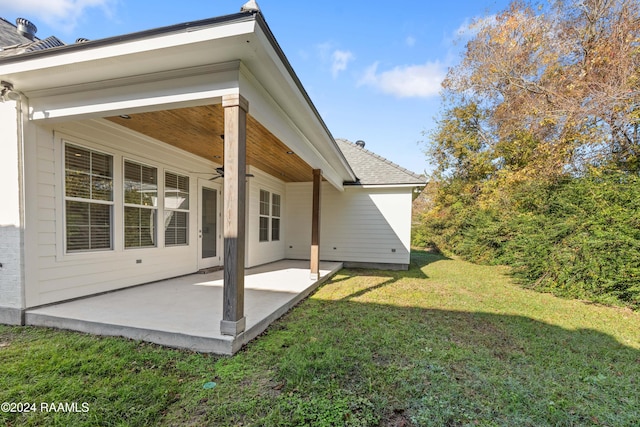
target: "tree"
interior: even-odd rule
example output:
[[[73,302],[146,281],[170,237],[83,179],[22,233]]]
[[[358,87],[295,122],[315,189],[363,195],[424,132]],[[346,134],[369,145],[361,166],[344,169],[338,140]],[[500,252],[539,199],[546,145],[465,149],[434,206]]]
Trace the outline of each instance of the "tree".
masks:
[[[486,119],[493,132],[486,148],[498,166],[528,176],[555,178],[568,172],[579,172],[590,166],[613,165],[629,170],[638,170],[640,143],[637,133],[640,101],[640,4],[635,0],[575,0],[555,2],[546,8],[534,9],[521,2],[514,2],[493,20],[483,19],[472,24],[477,34],[467,45],[464,58],[458,66],[451,69],[444,83],[449,111],[475,104],[486,113]],[[440,141],[436,135],[445,128],[449,112],[444,113],[445,119],[431,141],[437,152]]]
[[[510,264],[527,284],[564,294],[604,301],[616,300],[640,308],[640,235],[637,231],[637,185],[640,175],[640,4],[637,0],[552,0],[547,4],[535,8],[519,0],[494,17],[481,19],[472,24],[475,35],[468,43],[461,63],[449,71],[443,85],[443,110],[437,127],[429,136],[428,154],[434,165],[431,202],[416,230],[416,244],[434,244],[447,253],[455,253],[473,261]]]

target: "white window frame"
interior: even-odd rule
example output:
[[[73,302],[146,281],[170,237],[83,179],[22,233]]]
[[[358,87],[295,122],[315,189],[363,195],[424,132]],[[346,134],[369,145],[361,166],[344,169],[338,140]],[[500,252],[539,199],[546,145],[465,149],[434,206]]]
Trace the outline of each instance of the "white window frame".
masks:
[[[282,226],[281,214],[282,208],[282,196],[278,193],[262,189],[260,189],[259,212],[258,235],[259,242],[275,242],[281,240]],[[274,223],[278,222],[278,235],[274,237]],[[277,198],[278,204],[274,203]],[[266,223],[266,228],[262,226]]]
[[[163,202],[164,210],[163,232],[165,233],[165,247],[188,246],[189,244],[190,220],[190,189],[191,181],[188,175],[183,174],[169,170],[164,170]],[[175,215],[175,213],[183,213],[186,215],[185,242],[175,243],[168,244],[166,234],[169,229],[171,218],[169,215]],[[169,207],[167,203],[168,200],[167,195],[168,191],[173,191],[179,194],[185,194],[186,196],[187,207],[183,208]],[[183,191],[179,188],[171,190],[168,190],[167,179],[167,174],[175,175],[178,182],[180,178],[186,179],[186,190]],[[179,183],[175,184],[179,187]]]
[[[80,144],[62,139],[62,165],[63,201],[62,205],[63,217],[63,245],[65,254],[75,254],[97,252],[114,251],[114,198],[115,188],[114,184],[115,180],[115,155]],[[67,203],[69,202],[84,203],[90,205],[104,205],[109,206],[109,247],[94,248],[72,249],[68,249],[68,220]],[[86,151],[90,154],[89,173],[88,173],[90,181],[89,188],[89,198],[70,196],[67,195],[67,159],[66,161],[67,149],[69,146]],[[111,189],[110,200],[92,199],[93,187],[90,182],[94,176],[92,169],[93,153],[108,156],[110,160],[111,173],[110,177],[106,176],[94,175],[101,178],[110,178],[111,182]],[[91,224],[88,229],[91,230]]]
[[[282,220],[281,222],[282,199],[282,195],[275,193],[271,193],[271,217],[270,221],[271,229],[270,231],[271,241],[281,241]],[[278,224],[277,229],[277,236],[274,235],[274,232],[277,228],[273,226],[277,223]],[[277,203],[275,202],[277,198]]]
[[[158,234],[159,202],[160,195],[159,174],[159,168],[155,165],[147,164],[136,160],[123,157],[122,166],[122,186],[123,192],[122,196],[123,208],[123,228],[122,232],[123,238],[123,246],[125,250],[130,250],[156,248],[158,247]],[[155,170],[156,200],[154,205],[137,204],[126,201],[127,196],[127,192],[125,187],[127,183],[126,172],[127,163],[140,166],[141,170],[140,184],[142,184],[142,168],[150,168]],[[148,210],[152,216],[150,223],[152,245],[127,246],[127,218],[127,208]]]
[[[258,232],[259,242],[270,242],[270,223],[271,201],[271,194],[268,190],[260,189],[259,208],[259,217]],[[266,224],[266,228],[262,227],[264,222]],[[266,196],[266,200],[267,201],[263,200],[263,196]]]

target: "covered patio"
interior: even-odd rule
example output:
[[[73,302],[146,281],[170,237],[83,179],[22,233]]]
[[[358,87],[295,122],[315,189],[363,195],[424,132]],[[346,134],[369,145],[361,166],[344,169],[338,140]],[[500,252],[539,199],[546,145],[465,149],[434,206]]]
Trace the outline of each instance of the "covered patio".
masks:
[[[223,270],[205,274],[193,274],[75,300],[27,310],[25,314],[26,325],[53,327],[102,335],[119,336],[195,351],[230,355],[236,352],[245,344],[260,334],[271,324],[342,268],[342,262],[321,262],[319,279],[310,279],[308,261],[283,260],[245,270],[244,302],[246,309],[246,329],[236,336],[224,335],[220,332],[220,319],[222,315],[222,304],[212,304],[212,301],[221,301],[223,297]]]
[[[341,193],[345,182],[356,182],[355,175],[258,11],[250,11],[110,38],[85,42],[4,59],[4,75],[21,95],[20,113],[29,158],[47,157],[44,175],[33,169],[29,214],[36,234],[24,240],[25,262],[35,274],[24,274],[21,309],[12,308],[11,317],[27,324],[53,326],[103,334],[121,335],[202,351],[232,354],[340,266],[334,263],[320,272],[320,195],[323,180]],[[304,253],[289,258],[308,259],[290,268],[287,264],[270,264],[271,273],[252,267],[287,258],[286,249],[303,249]],[[223,270],[211,275],[165,280],[223,264]],[[309,189],[287,198],[289,184],[309,184]],[[300,200],[309,201],[309,209],[294,210],[287,207]],[[287,235],[305,234],[305,243],[287,242]],[[38,233],[48,234],[43,245]]]

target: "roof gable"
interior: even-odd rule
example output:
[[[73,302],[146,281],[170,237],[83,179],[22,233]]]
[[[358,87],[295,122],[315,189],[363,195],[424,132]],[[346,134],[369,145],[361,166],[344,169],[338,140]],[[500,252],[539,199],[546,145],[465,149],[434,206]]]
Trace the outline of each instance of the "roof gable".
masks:
[[[426,181],[424,177],[408,170],[374,153],[351,142],[343,139],[335,139],[338,145],[359,180],[353,184],[368,185],[424,185]]]

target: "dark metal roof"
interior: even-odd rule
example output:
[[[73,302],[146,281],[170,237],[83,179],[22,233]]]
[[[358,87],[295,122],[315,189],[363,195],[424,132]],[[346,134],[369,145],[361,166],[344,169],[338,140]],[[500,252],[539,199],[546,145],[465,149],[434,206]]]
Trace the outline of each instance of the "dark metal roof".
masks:
[[[383,157],[376,154],[349,141],[342,139],[337,139],[336,142],[354,171],[359,180],[351,185],[417,185],[415,186],[425,185],[426,181],[425,177],[405,169]]]

